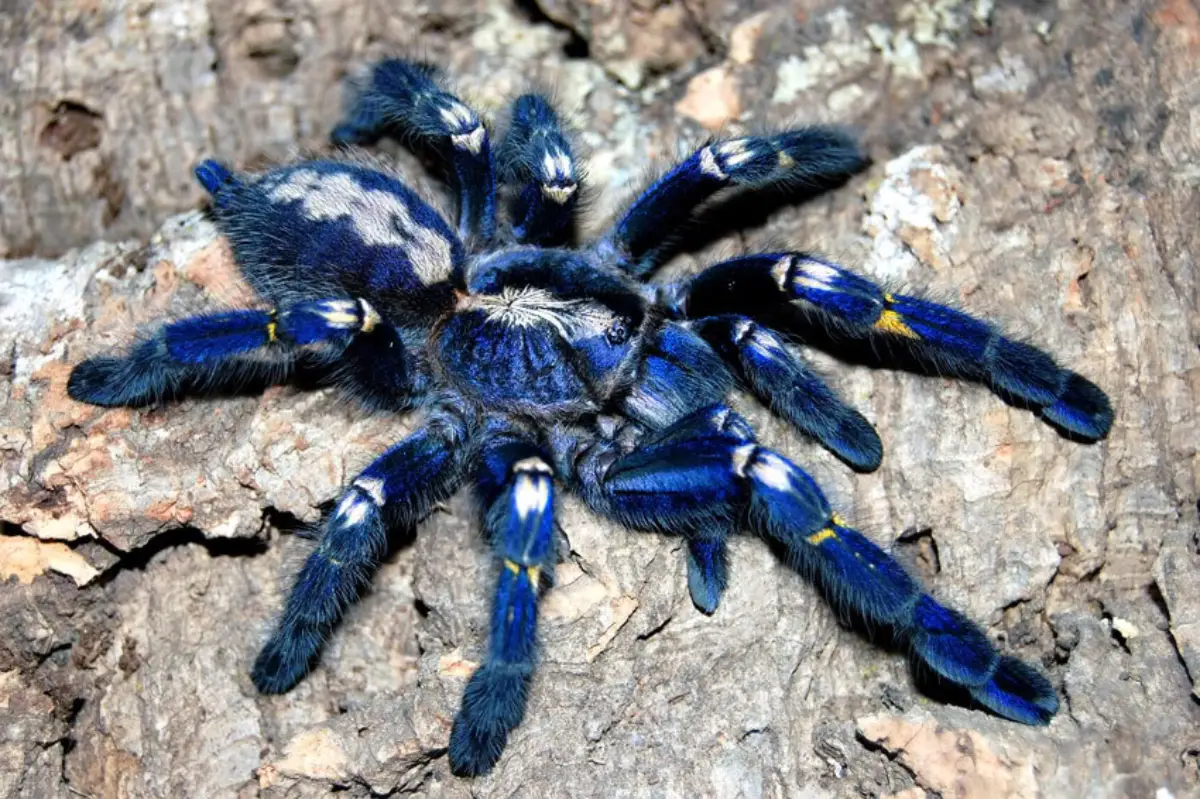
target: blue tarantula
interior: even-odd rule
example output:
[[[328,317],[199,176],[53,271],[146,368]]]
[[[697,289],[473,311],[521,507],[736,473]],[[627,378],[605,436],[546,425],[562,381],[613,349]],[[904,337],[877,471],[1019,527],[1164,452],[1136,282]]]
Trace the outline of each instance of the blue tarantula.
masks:
[[[1105,393],[1037,348],[1007,338],[990,324],[919,297],[893,294],[827,260],[799,251],[735,257],[669,286],[644,282],[666,258],[672,238],[718,193],[795,185],[827,187],[862,169],[866,161],[851,136],[822,126],[707,143],[648,187],[597,241],[572,249],[581,173],[570,140],[548,100],[534,93],[519,97],[495,155],[489,130],[476,113],[442,88],[432,68],[386,59],[353,88],[345,120],[332,132],[335,145],[366,145],[392,134],[443,158],[458,198],[457,231],[391,172],[361,160],[309,160],[246,176],[208,160],[195,169],[243,273],[268,308],[210,313],[169,323],[143,337],[127,355],[94,357],[76,366],[68,383],[71,397],[99,405],[138,405],[201,390],[316,372],[379,411],[425,410],[425,425],[386,451],[355,478],[327,517],[319,544],[300,571],[277,627],[252,668],[253,682],[264,694],[288,691],[312,668],[331,629],[365,586],[387,548],[389,531],[410,528],[464,482],[472,483],[498,564],[487,657],[469,681],[448,743],[451,768],[463,776],[489,772],[524,713],[536,662],[537,601],[555,562],[555,495],[560,488],[576,491],[594,511],[629,527],[680,535],[687,541],[687,580],[693,603],[712,614],[727,584],[727,537],[746,528],[767,539],[843,613],[905,641],[915,661],[1004,718],[1028,724],[1047,723],[1059,704],[1047,677],[1020,660],[999,654],[980,627],[932,598],[892,557],[835,513],[812,478],[783,456],[758,444],[749,423],[723,404],[736,383],[852,467],[869,472],[881,462],[881,442],[869,422],[820,381],[796,353],[796,343],[814,344],[875,363],[918,367],[985,383],[1009,403],[1030,409],[1071,439],[1094,441],[1107,435],[1113,414]]]

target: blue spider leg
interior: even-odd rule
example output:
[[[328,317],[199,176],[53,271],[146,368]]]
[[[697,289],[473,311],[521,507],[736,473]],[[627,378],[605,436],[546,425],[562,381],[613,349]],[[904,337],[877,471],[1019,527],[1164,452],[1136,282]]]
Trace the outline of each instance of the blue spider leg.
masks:
[[[733,365],[743,383],[776,413],[816,440],[857,471],[872,471],[879,466],[882,456],[882,446],[877,432],[861,414],[844,403],[801,359],[778,334],[744,316],[725,315],[698,320],[693,326],[727,362]]]
[[[406,342],[399,329],[389,324],[382,324],[367,332],[363,332],[353,337],[334,365],[333,380],[341,388],[366,407],[375,410],[400,411],[407,410],[429,392],[432,383],[427,362],[419,355],[423,342],[420,334],[414,336],[410,333],[410,341]]]
[[[765,137],[746,137],[709,143],[667,172],[640,195],[595,246],[599,256],[636,276],[643,277],[661,265],[664,240],[670,238],[692,216],[699,206],[720,190],[733,187],[757,187],[794,184],[822,185],[853,174],[864,166],[866,159],[852,137],[841,130],[825,127],[808,127]]]
[[[349,605],[355,602],[386,552],[389,531],[413,527],[434,503],[448,497],[457,486],[469,456],[470,424],[448,404],[433,408],[423,427],[385,452],[355,478],[327,520],[321,540],[298,574],[276,628],[255,661],[250,677],[260,692],[268,694],[284,693],[300,681],[316,663],[324,642]]]
[[[688,538],[687,575],[689,593],[694,605],[703,613],[710,615],[716,612],[721,598],[728,585],[728,559],[726,538],[734,532],[732,528],[719,530],[699,530]]]
[[[813,479],[779,454],[761,448],[748,452],[736,467],[751,484],[750,520],[755,530],[784,547],[790,567],[815,580],[834,606],[870,624],[889,626],[900,640],[906,640],[914,657],[943,679],[966,689],[975,701],[999,715],[1024,724],[1045,725],[1058,710],[1058,700],[1052,685],[1040,672],[1014,657],[1000,655],[982,630],[960,612],[937,602],[889,555],[833,512]]]
[[[204,363],[254,351],[273,345],[286,349],[321,344],[343,346],[358,332],[370,332],[382,321],[379,315],[366,300],[328,299],[285,306],[277,310],[235,310],[199,315],[165,325],[161,333],[168,358],[179,363]]]
[[[366,301],[335,298],[284,306],[276,310],[234,310],[198,315],[167,324],[139,343],[125,356],[97,356],[76,365],[68,382],[68,394],[76,400],[104,406],[144,404],[192,390],[228,385],[256,372],[286,374],[289,369],[288,360],[304,354],[330,361],[343,353],[355,337],[384,338],[392,329]],[[422,384],[418,384],[404,349],[389,348],[391,388],[400,390],[392,398],[406,401]],[[238,357],[259,352],[279,356],[275,360],[251,361]]]
[[[593,509],[635,528],[675,532],[692,528],[714,530],[724,523],[748,521],[753,529],[784,548],[789,566],[816,581],[834,606],[872,624],[890,627],[898,638],[908,641],[914,656],[942,678],[965,688],[977,702],[1006,718],[1028,724],[1045,724],[1058,708],[1057,696],[1044,676],[1015,658],[999,655],[983,631],[958,612],[943,606],[927,595],[893,558],[837,516],[814,481],[786,458],[745,438],[746,423],[741,420],[732,428],[698,436],[673,434],[624,454],[602,444],[582,453],[575,466],[583,497]],[[679,425],[694,424],[690,417]]]
[[[1035,411],[1042,419],[1066,434],[1091,442],[1107,436],[1114,416],[1108,397],[1095,385],[1075,372],[1059,367],[1052,357],[1034,346],[1006,338],[996,327],[962,312],[918,297],[889,293],[868,280],[828,261],[800,253],[772,253],[745,257],[716,264],[695,277],[674,296],[679,310],[692,319],[723,313],[742,313],[758,317],[787,308],[798,313],[801,330],[826,331],[835,343],[847,340],[883,345],[893,359],[906,355],[928,369],[982,382],[1006,400]]]
[[[644,336],[643,348],[622,403],[623,410],[631,419],[651,429],[660,430],[668,427],[695,410],[721,402],[733,386],[733,377],[720,358],[698,334],[678,323],[666,321],[656,330]]]
[[[598,441],[582,455],[574,469],[583,498],[594,510],[635,528],[680,535],[688,542],[687,573],[689,592],[696,607],[708,615],[715,612],[728,581],[727,537],[737,528],[737,507],[741,499],[741,487],[721,476],[721,464],[728,461],[730,449],[755,440],[748,422],[724,405],[716,404],[694,411],[666,429],[648,437],[636,448],[624,455],[615,441]],[[663,482],[643,492],[641,482],[647,478],[653,481],[669,472]]]
[[[736,524],[725,525],[714,519],[713,523],[693,526],[685,534],[688,546],[687,561],[687,578],[690,595],[695,606],[707,615],[715,613],[728,582],[727,538],[735,532]],[[724,405],[713,405],[697,411],[652,438],[654,445],[660,447],[665,445],[714,435],[727,436],[730,440],[745,443],[754,441],[754,432],[746,421]]]
[[[554,472],[539,449],[515,436],[507,435],[484,444],[477,492],[486,504],[485,527],[502,564],[496,586],[491,617],[488,655],[466,685],[460,710],[453,725],[449,746],[451,770],[459,776],[478,776],[492,770],[506,744],[508,735],[522,720],[536,663],[537,599],[545,568],[552,564],[554,553]]]
[[[496,201],[490,139],[487,129],[475,111],[439,86],[437,71],[429,66],[399,59],[386,59],[375,65],[366,79],[351,88],[343,121],[334,128],[331,137],[335,145],[371,144],[390,132],[406,136],[441,153],[449,162],[459,195],[459,235],[465,240],[476,237],[485,242],[494,237],[496,221]]]
[[[230,391],[274,385],[287,380],[300,366],[299,359],[265,360],[234,358],[200,364],[181,363],[170,359],[161,337],[152,337],[138,343],[124,356],[102,355],[86,359],[75,366],[68,381],[67,392],[72,399],[101,407],[142,406],[188,394]]]
[[[579,194],[579,177],[570,142],[550,101],[539,94],[525,94],[514,101],[508,130],[498,150],[497,163],[501,182],[519,189],[512,206],[513,233],[518,241],[543,246],[553,246],[565,243],[570,236]]]

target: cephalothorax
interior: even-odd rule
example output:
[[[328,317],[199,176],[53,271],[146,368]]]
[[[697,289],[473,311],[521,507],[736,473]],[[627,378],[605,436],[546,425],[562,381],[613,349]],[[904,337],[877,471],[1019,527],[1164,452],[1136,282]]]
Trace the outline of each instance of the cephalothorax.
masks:
[[[997,652],[979,626],[930,597],[891,557],[834,513],[813,480],[786,458],[758,444],[750,425],[723,403],[738,384],[855,469],[874,470],[882,456],[879,438],[865,418],[847,406],[800,360],[797,343],[847,348],[985,383],[1012,404],[1030,409],[1071,438],[1093,441],[1106,436],[1113,418],[1108,399],[1097,387],[1030,345],[1012,341],[986,322],[918,297],[895,295],[829,261],[801,252],[759,253],[719,263],[684,281],[657,286],[644,281],[666,258],[667,242],[718,192],[792,183],[821,186],[843,180],[865,163],[851,137],[823,127],[708,143],[652,184],[595,243],[571,249],[581,170],[552,105],[535,93],[518,98],[498,150],[478,115],[441,88],[432,69],[392,59],[377,65],[353,93],[345,121],[333,131],[338,145],[368,144],[385,134],[402,136],[444,158],[459,198],[457,231],[387,169],[360,159],[302,161],[251,177],[206,160],[195,172],[212,197],[212,214],[265,308],[212,313],[166,324],[143,338],[127,355],[95,357],[76,366],[68,386],[72,398],[101,405],[134,405],[253,379],[283,379],[301,370],[335,383],[376,410],[424,409],[424,425],[373,461],[349,486],[326,521],[319,545],[299,573],[278,626],[253,667],[253,681],[264,693],[286,692],[311,669],[328,634],[385,553],[388,530],[416,525],[435,503],[470,482],[499,561],[487,657],[468,683],[448,748],[453,771],[471,775],[490,771],[523,715],[535,665],[537,600],[555,560],[555,493],[560,487],[578,493],[592,509],[627,526],[686,538],[688,586],[697,608],[712,613],[726,585],[726,539],[745,529],[769,539],[842,610],[907,642],[915,660],[995,713],[1028,724],[1046,723],[1059,706],[1053,687],[1038,670]]]

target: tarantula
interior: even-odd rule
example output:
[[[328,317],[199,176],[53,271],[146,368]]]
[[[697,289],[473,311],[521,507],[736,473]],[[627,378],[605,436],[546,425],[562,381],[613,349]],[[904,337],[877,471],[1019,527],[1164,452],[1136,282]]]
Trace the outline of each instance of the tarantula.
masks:
[[[457,231],[388,169],[357,159],[299,161],[255,175],[237,174],[209,159],[195,169],[244,276],[269,308],[211,313],[171,322],[144,336],[127,355],[92,357],[73,369],[69,395],[100,406],[139,405],[191,392],[224,388],[267,373],[269,381],[313,369],[378,411],[426,410],[424,426],[386,451],[355,478],[328,516],[318,545],[300,571],[277,626],[253,666],[252,681],[264,694],[288,691],[312,668],[331,629],[363,589],[387,548],[389,531],[411,527],[464,482],[472,483],[498,563],[487,657],[468,682],[449,742],[450,767],[460,776],[488,773],[524,714],[536,661],[537,602],[555,562],[555,496],[560,488],[575,491],[595,512],[633,528],[681,535],[687,544],[687,583],[695,606],[712,614],[727,584],[727,537],[746,528],[771,542],[843,612],[906,642],[915,661],[1002,717],[1028,724],[1045,724],[1059,707],[1054,688],[1039,671],[996,650],[979,626],[933,599],[892,557],[835,513],[813,480],[790,460],[758,444],[750,424],[723,403],[738,384],[856,470],[871,471],[881,462],[881,441],[869,422],[837,397],[800,358],[796,344],[815,344],[881,365],[915,366],[984,383],[1011,404],[1030,409],[1071,439],[1094,441],[1107,435],[1113,416],[1106,394],[1035,347],[1007,338],[992,325],[927,299],[891,293],[829,261],[804,252],[770,252],[726,260],[682,281],[658,286],[644,281],[667,259],[672,238],[717,194],[782,186],[829,187],[863,168],[866,160],[851,136],[835,128],[817,127],[709,142],[651,184],[597,241],[571,248],[582,178],[570,139],[549,100],[535,93],[519,97],[495,155],[488,125],[443,87],[433,69],[404,60],[384,60],[353,86],[345,119],[332,133],[335,145],[367,145],[392,134],[443,158],[458,198]]]

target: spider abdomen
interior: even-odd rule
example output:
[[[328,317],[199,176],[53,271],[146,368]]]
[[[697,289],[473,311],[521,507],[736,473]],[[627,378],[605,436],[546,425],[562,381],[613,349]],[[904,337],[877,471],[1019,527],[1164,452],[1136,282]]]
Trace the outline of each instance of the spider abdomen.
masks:
[[[279,167],[255,177],[233,176],[207,161],[196,172],[213,197],[216,222],[233,246],[237,262],[254,289],[270,301],[312,299],[340,294],[352,297],[370,297],[387,310],[426,317],[448,309],[456,286],[461,285],[465,253],[461,243],[444,219],[401,181],[389,173],[350,162],[313,161]]]

